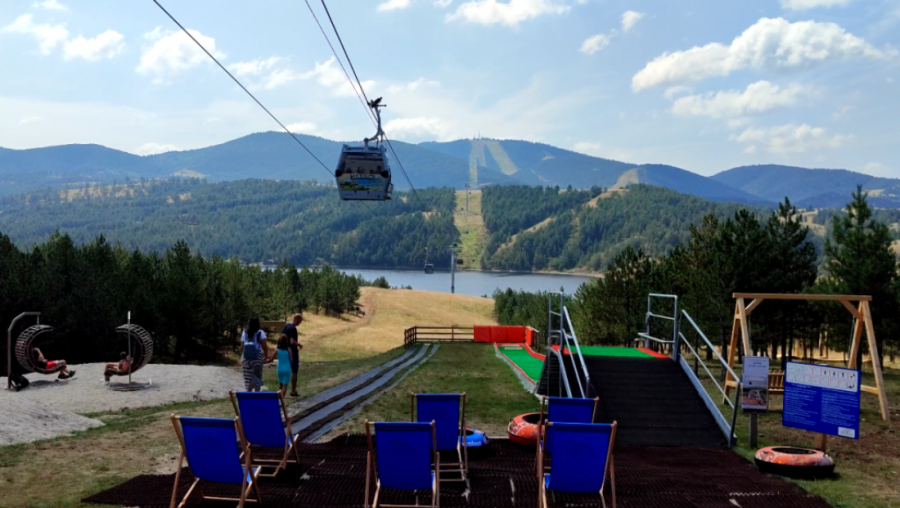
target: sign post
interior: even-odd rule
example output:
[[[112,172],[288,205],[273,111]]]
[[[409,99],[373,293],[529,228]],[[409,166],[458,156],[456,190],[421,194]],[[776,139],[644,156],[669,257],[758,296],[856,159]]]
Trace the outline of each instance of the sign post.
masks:
[[[825,449],[825,435],[833,435],[853,439],[859,439],[859,415],[861,378],[859,370],[793,362],[788,362],[786,366],[783,420],[784,426],[802,429],[817,433],[816,446]]]
[[[750,416],[750,428],[749,443],[751,448],[756,448],[758,440],[758,415],[768,412],[768,386],[769,358],[765,356],[757,357],[745,356],[743,365],[742,382],[742,411]]]

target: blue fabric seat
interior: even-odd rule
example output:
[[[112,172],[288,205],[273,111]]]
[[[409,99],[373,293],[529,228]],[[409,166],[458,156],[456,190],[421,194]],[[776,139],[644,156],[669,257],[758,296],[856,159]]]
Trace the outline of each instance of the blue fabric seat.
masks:
[[[177,507],[182,508],[196,488],[199,492],[200,497],[205,500],[238,501],[238,507],[242,508],[245,502],[263,502],[257,483],[259,468],[252,468],[251,453],[238,419],[180,417],[172,415],[172,421],[182,449],[178,462],[170,508],[176,508],[178,487],[185,458],[191,473],[195,479]],[[205,497],[199,484],[201,480],[215,483],[241,485],[240,496],[235,498]],[[255,490],[256,499],[248,499],[251,490]]]
[[[456,451],[458,462],[442,464],[442,474],[438,479],[442,481],[465,481],[468,470],[468,459],[465,423],[465,405],[466,393],[459,394],[411,394],[411,421],[423,423],[434,422],[435,426],[437,451]],[[459,473],[460,477],[450,479],[445,477],[447,473]]]
[[[440,466],[436,444],[435,422],[425,423],[391,423],[379,422],[372,424],[366,420],[365,424],[368,446],[366,473],[365,506],[369,508],[370,486],[373,470],[375,474],[376,486],[372,508],[377,508],[382,488],[412,491],[425,490],[432,490],[431,507],[438,507]],[[387,505],[390,506],[423,506],[417,501],[417,505]],[[374,448],[371,427],[375,430]]]
[[[299,463],[300,459],[297,449],[298,435],[291,433],[290,420],[283,397],[279,392],[230,392],[231,398],[236,414],[240,418],[246,439],[250,445],[255,446],[275,448],[283,448],[283,455],[281,459],[254,459],[253,463],[261,466],[270,467],[274,465],[274,471],[266,474],[260,473],[260,476],[274,477],[290,463]]]
[[[548,493],[554,491],[573,493],[598,493],[602,504],[606,508],[605,492],[608,478],[612,508],[616,508],[615,479],[613,452],[617,423],[607,424],[575,423],[557,423],[551,422],[547,424],[547,432],[554,435],[554,454],[549,473],[541,475],[539,501],[539,507],[549,508]],[[538,452],[538,469],[543,474],[544,453],[543,442],[539,441]]]
[[[599,402],[599,398],[577,398],[555,397],[544,397],[542,400],[540,423],[545,421],[543,415],[546,415],[546,422],[583,423],[593,423]],[[553,448],[553,438],[552,433],[546,433],[544,446],[545,454],[552,454]],[[545,467],[547,461],[545,456]]]

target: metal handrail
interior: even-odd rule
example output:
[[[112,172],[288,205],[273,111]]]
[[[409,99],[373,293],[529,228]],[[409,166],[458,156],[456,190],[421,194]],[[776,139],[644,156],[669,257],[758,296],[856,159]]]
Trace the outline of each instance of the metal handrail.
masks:
[[[715,355],[723,366],[727,369],[732,376],[732,378],[737,380],[739,378],[718,351],[713,345],[686,311],[682,310],[683,315],[685,316],[696,331]]]
[[[726,393],[719,383],[715,379],[715,378],[709,370],[705,363],[699,356],[696,350],[690,344],[684,336],[680,334],[682,339],[685,346],[687,346],[697,360],[699,365],[703,367],[706,372],[717,388],[722,394],[726,403],[728,403],[733,408],[734,406]]]
[[[638,336],[645,339],[657,342],[663,344],[674,344],[674,341],[661,339],[654,337],[646,333],[642,332],[638,332]],[[641,339],[635,339],[636,342]]]
[[[728,438],[729,440],[729,446],[733,446],[735,438],[734,432],[738,408],[738,398],[741,392],[741,383],[740,379],[718,351],[705,335],[687,312],[688,311],[682,310],[682,314],[687,320],[713,353],[722,366],[726,369],[737,382],[738,387],[733,401],[729,399],[724,389],[718,382],[696,350],[679,330],[678,334],[681,339],[683,344],[691,351],[695,360],[695,364],[701,365],[713,383],[723,396],[723,399],[732,407],[732,413],[731,426]]]
[[[586,397],[588,388],[590,385],[590,378],[586,364],[576,335],[575,330],[567,309],[563,304],[563,312],[572,334],[571,333],[571,338],[574,342],[577,353],[585,379],[585,385],[582,389],[582,397]],[[567,338],[567,342],[569,337],[568,333],[563,329],[563,333]]]
[[[673,321],[677,320],[674,317],[655,314],[651,312],[647,312],[645,315],[668,320]]]
[[[572,398],[572,393],[571,388],[568,379],[566,374],[565,376],[565,365],[564,365],[561,353],[549,346],[547,350],[556,356],[559,363],[560,372],[559,373],[566,391],[567,397]],[[549,390],[549,384],[548,386],[548,392]]]

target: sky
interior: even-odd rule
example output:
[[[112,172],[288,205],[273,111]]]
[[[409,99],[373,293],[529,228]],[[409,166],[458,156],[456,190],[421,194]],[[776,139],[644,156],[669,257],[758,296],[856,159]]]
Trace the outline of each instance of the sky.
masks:
[[[900,179],[900,0],[631,0],[325,0],[369,99],[384,96],[384,128],[390,138],[411,142],[483,137],[541,142],[591,155],[638,164],[671,164],[706,176],[741,165],[772,164],[845,169]],[[255,132],[280,128],[149,0],[3,0],[0,9],[0,147],[22,149],[72,143],[94,143],[142,155],[214,145]],[[360,140],[375,133],[371,121],[310,12],[309,5],[343,57],[320,1],[159,0],[187,28],[292,131],[338,140]]]

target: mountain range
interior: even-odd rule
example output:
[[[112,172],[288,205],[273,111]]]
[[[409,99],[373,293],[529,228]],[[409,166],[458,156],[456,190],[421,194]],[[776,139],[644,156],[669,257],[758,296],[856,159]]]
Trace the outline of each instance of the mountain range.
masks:
[[[633,183],[655,185],[718,202],[771,205],[788,197],[799,206],[807,208],[843,207],[858,184],[869,192],[871,204],[883,208],[900,208],[900,179],[881,178],[845,170],[817,169],[772,165],[745,166],[726,170],[710,177],[705,177],[677,167],[659,164],[636,164],[594,157],[545,144],[513,140],[469,139],[446,142],[425,142],[417,144],[391,141],[399,160],[392,160],[393,182],[397,190],[409,190],[404,171],[415,187],[482,187],[486,185],[532,185],[583,188],[621,188]],[[250,178],[330,181],[342,143],[314,136],[297,134],[312,156],[285,133],[268,132],[248,135],[222,144],[199,149],[140,156],[98,145],[67,145],[21,150],[0,148],[0,195],[17,194],[50,187],[82,187],[89,184],[177,176],[201,176],[213,182],[238,180]]]

